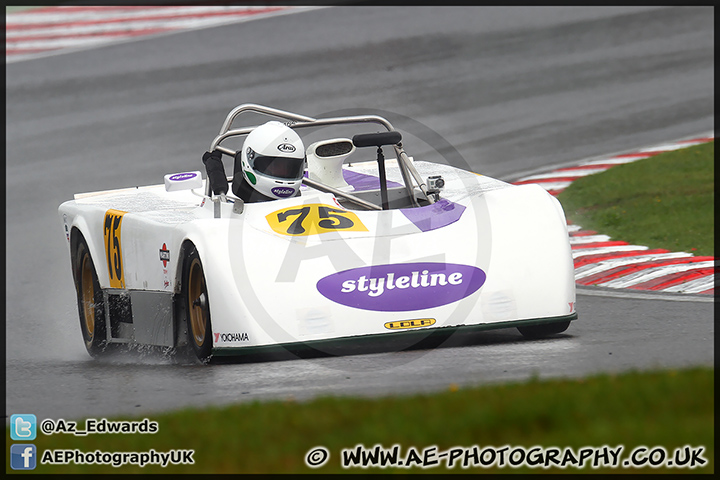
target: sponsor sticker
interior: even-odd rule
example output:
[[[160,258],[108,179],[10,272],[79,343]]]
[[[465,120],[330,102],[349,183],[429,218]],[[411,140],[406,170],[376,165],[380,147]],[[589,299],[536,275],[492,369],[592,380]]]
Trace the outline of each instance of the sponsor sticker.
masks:
[[[287,143],[282,143],[277,146],[278,150],[284,153],[292,153],[296,151],[296,149],[294,145]]]
[[[163,271],[163,288],[167,289],[171,287],[171,284],[169,272],[167,265],[170,260],[170,252],[167,248],[166,243],[163,243],[162,247],[159,251],[159,257],[163,264],[162,273]]]
[[[160,259],[163,263],[163,267],[167,267],[167,264],[170,260],[170,252],[167,248],[166,243],[163,243],[162,247],[159,251],[159,255]]]
[[[275,195],[282,198],[286,198],[291,196],[297,191],[293,188],[285,187],[276,187],[270,190]]]
[[[433,318],[428,318],[424,319],[418,319],[398,321],[388,322],[384,324],[385,328],[393,330],[405,329],[423,327],[434,325],[437,321]]]
[[[485,283],[486,275],[482,269],[473,266],[445,263],[408,263],[371,266],[347,270],[324,277],[317,282],[316,287],[321,294],[333,302],[359,309],[375,311],[411,311],[437,307],[456,302],[473,294]]]
[[[240,341],[245,342],[249,341],[249,335],[245,332],[233,332],[231,333],[214,333],[215,343],[220,341],[227,342],[236,342]]]
[[[196,177],[198,173],[191,172],[188,172],[184,173],[180,173],[170,176],[169,179],[171,181],[182,181],[191,179]]]
[[[64,229],[65,231],[66,237],[68,242],[70,242],[70,234],[68,224],[67,214],[63,214]]]

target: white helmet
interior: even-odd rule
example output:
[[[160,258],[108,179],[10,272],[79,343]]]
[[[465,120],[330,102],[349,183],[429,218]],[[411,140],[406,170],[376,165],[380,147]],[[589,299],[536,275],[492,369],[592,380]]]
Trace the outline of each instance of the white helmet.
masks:
[[[302,141],[295,131],[278,121],[270,121],[256,128],[247,136],[243,145],[241,154],[242,174],[246,181],[258,192],[268,197],[277,199],[290,197],[296,194],[302,182],[305,164],[305,149]]]

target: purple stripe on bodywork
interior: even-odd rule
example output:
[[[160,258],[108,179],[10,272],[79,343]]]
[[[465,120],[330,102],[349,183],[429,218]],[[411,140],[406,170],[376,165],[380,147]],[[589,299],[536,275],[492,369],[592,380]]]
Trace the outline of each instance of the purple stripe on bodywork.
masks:
[[[466,207],[450,201],[445,198],[433,204],[422,207],[401,209],[400,210],[406,217],[422,231],[424,232],[444,227],[457,221],[462,215]]]
[[[353,186],[356,191],[379,189],[380,185],[379,178],[375,176],[351,171],[343,169],[343,176],[345,180],[349,185]],[[402,185],[396,182],[391,181],[387,181],[388,188],[401,187]]]

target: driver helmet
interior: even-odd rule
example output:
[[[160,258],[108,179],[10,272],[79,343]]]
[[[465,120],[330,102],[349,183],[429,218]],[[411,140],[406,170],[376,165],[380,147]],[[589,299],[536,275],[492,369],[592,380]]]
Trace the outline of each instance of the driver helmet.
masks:
[[[282,123],[275,121],[270,121],[250,131],[243,144],[241,155],[242,175],[252,188],[265,196],[275,199],[286,198],[296,195],[301,186],[305,165],[305,149],[302,141],[296,132]]]

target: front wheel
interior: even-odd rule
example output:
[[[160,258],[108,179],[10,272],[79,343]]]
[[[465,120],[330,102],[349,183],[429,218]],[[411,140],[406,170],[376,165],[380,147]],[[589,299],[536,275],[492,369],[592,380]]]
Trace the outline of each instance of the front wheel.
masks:
[[[107,340],[105,318],[105,308],[103,295],[89,250],[88,246],[84,238],[80,235],[74,257],[73,270],[78,305],[81,330],[86,349],[91,356],[95,357],[105,352],[108,346]]]
[[[203,267],[196,248],[192,246],[183,263],[182,292],[183,311],[185,312],[185,319],[187,330],[188,341],[195,355],[201,362],[206,363],[210,360],[212,348],[212,331],[208,296]]]
[[[543,337],[564,332],[569,326],[570,320],[558,322],[517,327],[521,334],[526,337],[535,338]]]

